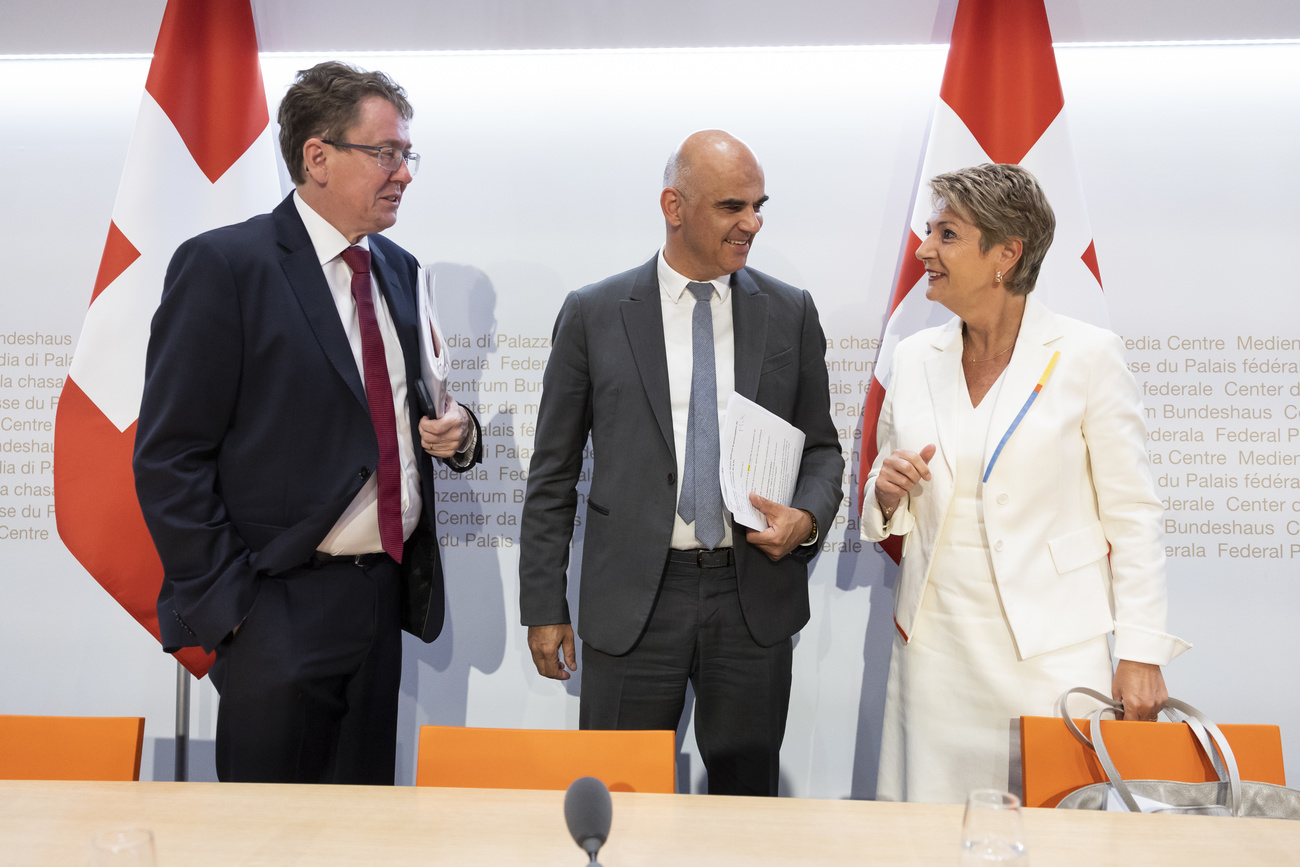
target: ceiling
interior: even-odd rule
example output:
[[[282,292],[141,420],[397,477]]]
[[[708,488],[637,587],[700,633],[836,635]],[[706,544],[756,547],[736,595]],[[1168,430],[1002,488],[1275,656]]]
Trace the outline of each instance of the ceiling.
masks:
[[[382,18],[369,7],[342,0],[252,0],[263,51],[320,51],[714,47],[739,46],[912,44],[946,42],[956,0],[657,0],[653,3],[612,0],[389,0]],[[1300,1],[1277,0],[1045,0],[1054,38],[1057,42],[1117,42],[1185,40],[1300,39]],[[38,3],[7,0],[0,14],[0,54],[146,54],[151,52],[166,0],[44,0]]]

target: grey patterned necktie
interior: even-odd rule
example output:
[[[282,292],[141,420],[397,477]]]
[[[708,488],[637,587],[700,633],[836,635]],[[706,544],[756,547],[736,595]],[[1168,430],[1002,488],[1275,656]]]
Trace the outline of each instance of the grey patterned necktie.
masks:
[[[712,315],[710,301],[714,286],[710,283],[689,282],[687,286],[696,298],[692,321],[692,374],[684,470],[678,513],[686,523],[695,522],[695,535],[705,548],[714,550],[722,540],[724,534],[723,511],[719,475],[720,454],[717,393]]]

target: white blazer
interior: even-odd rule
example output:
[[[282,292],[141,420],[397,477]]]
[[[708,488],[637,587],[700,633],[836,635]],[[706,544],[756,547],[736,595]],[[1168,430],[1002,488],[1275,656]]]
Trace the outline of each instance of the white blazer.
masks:
[[[981,475],[1055,356],[1052,372],[996,458],[983,489],[984,518],[996,584],[1021,658],[1027,658],[1114,631],[1116,658],[1163,665],[1191,645],[1166,633],[1166,586],[1160,528],[1163,512],[1151,475],[1141,401],[1135,380],[1125,366],[1120,338],[1111,332],[1052,312],[1030,295],[1012,357],[993,409],[990,435]],[[895,623],[904,640],[910,641],[954,488],[955,416],[962,396],[961,323],[956,317],[945,325],[924,330],[901,342],[894,353],[891,380],[878,424],[878,455],[867,482],[862,525],[863,539],[874,542],[893,534],[906,537],[896,590]],[[884,458],[900,447],[919,453],[926,444],[936,444],[930,481],[920,481],[886,526],[873,489]]]

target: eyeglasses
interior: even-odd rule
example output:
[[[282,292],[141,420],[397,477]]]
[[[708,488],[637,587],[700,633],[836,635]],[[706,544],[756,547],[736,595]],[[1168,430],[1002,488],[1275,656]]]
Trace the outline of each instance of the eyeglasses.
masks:
[[[420,158],[419,154],[408,151],[402,151],[390,146],[370,146],[322,139],[323,143],[341,149],[352,149],[368,151],[374,153],[377,157],[378,166],[388,172],[395,172],[406,162],[412,176],[417,175]]]

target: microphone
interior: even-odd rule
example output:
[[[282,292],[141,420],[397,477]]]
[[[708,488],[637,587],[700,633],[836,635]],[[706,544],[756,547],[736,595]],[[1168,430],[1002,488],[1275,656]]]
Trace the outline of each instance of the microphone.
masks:
[[[567,788],[564,805],[566,824],[575,841],[590,857],[590,864],[600,867],[596,857],[599,850],[608,837],[612,816],[612,803],[608,788],[597,778],[588,776],[577,779]]]

